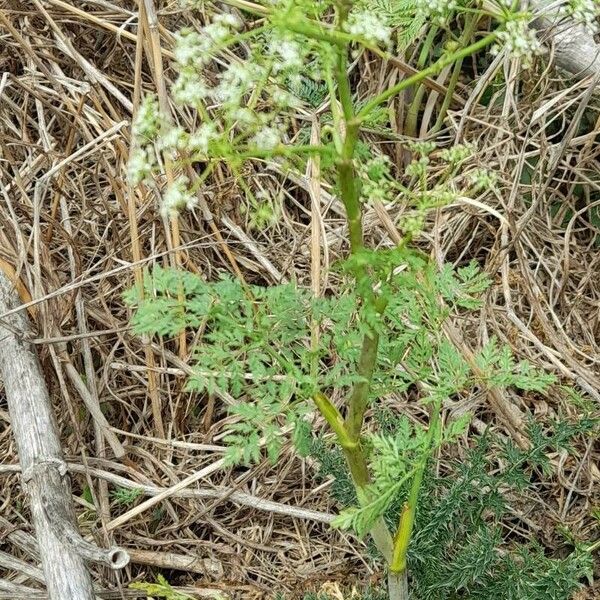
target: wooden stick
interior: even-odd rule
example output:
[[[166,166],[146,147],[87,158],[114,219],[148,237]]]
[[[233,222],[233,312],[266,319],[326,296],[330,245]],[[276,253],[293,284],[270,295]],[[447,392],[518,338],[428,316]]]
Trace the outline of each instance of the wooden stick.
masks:
[[[132,563],[152,566],[160,569],[177,570],[193,573],[206,576],[211,576],[213,580],[219,580],[223,578],[223,568],[220,562],[216,560],[208,558],[202,558],[193,554],[189,554],[185,555],[171,552],[151,551],[147,550],[129,549]]]
[[[334,514],[314,510],[265,499],[256,496],[233,488],[215,487],[187,487],[178,491],[169,493],[170,497],[177,498],[186,498],[200,500],[215,500],[231,502],[243,506],[247,506],[253,509],[294,518],[329,524],[335,519]],[[161,487],[152,483],[140,483],[119,475],[93,466],[83,465],[69,462],[66,467],[70,473],[84,474],[95,478],[102,479],[113,485],[127,489],[136,490],[147,496],[154,497],[169,492],[169,488]],[[21,470],[18,465],[6,465],[0,464],[0,477],[8,474],[17,473]],[[19,538],[15,540],[9,536],[17,535],[21,536],[25,534],[19,530],[8,534],[9,540],[19,547]],[[0,516],[0,525],[6,528],[5,521]],[[136,562],[132,554],[131,558],[132,562]],[[126,551],[131,554],[129,547]]]
[[[122,458],[126,452],[115,433],[112,431],[108,422],[102,411],[98,400],[92,396],[82,378],[80,374],[72,363],[70,357],[67,352],[65,343],[59,345],[61,363],[67,376],[77,391],[83,402],[90,413],[95,423],[99,428],[117,458]]]
[[[16,441],[24,486],[28,494],[49,600],[94,600],[95,596],[90,575],[83,560],[102,562],[120,569],[130,561],[127,553],[115,547],[104,551],[83,538],[79,533],[71,499],[71,488],[48,392],[35,349],[24,339],[29,333],[29,325],[25,312],[19,311],[0,322],[0,372],[4,385],[13,433]],[[18,297],[11,282],[0,272],[0,313],[13,309],[19,304]]]
[[[165,489],[156,495],[148,499],[121,515],[112,520],[106,527],[108,532],[122,525],[138,515],[149,509],[158,503],[172,496],[181,490],[183,490],[200,480],[208,476],[217,470],[222,469],[225,464],[225,459],[220,459],[192,474],[170,487]]]
[[[6,570],[15,571],[22,575],[24,575],[28,578],[38,582],[44,583],[43,573],[39,568],[25,561],[15,557],[5,552],[0,551],[0,567]]]

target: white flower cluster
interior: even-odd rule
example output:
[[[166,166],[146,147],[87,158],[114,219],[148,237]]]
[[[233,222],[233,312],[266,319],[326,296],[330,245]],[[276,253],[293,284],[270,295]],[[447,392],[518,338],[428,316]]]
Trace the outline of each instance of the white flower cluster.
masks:
[[[193,106],[201,105],[211,93],[210,87],[206,83],[200,72],[201,68],[212,59],[214,54],[233,34],[242,24],[233,14],[225,13],[215,16],[211,22],[198,31],[185,29],[176,34],[175,42],[174,55],[179,67],[179,76],[174,85],[173,90],[174,98],[178,103]]]
[[[174,84],[172,90],[173,95],[176,102],[182,105],[196,106],[202,104],[209,94],[210,90],[202,78],[195,71],[189,68],[182,68],[177,79]]]
[[[372,201],[386,202],[394,200],[394,182],[391,174],[392,168],[392,163],[388,156],[382,154],[374,157],[359,165],[358,170],[361,180],[361,195],[366,202]]]
[[[387,45],[390,43],[392,31],[381,18],[372,12],[366,11],[354,11],[349,15],[348,20],[345,25],[345,29],[348,33],[358,36],[371,43]]]
[[[172,184],[167,187],[162,199],[161,210],[161,214],[165,217],[173,216],[185,209],[191,209],[195,207],[197,203],[197,198],[189,189],[189,180],[185,177],[180,175]]]
[[[203,123],[192,133],[188,133],[185,129],[180,126],[173,126],[162,133],[158,140],[158,148],[163,151],[171,154],[175,157],[178,152],[185,152],[194,160],[204,159],[208,153],[211,142],[220,140],[220,135],[214,123]]]
[[[275,149],[281,142],[281,131],[275,126],[265,125],[256,132],[252,139],[252,141],[256,148],[262,151],[269,151]]]
[[[298,99],[285,88],[293,88],[301,79],[303,74],[309,69],[312,61],[308,58],[313,48],[311,43],[302,44],[285,32],[274,30],[270,35],[270,42],[265,49],[271,68],[269,83],[264,90],[277,109],[298,108]]]
[[[212,90],[212,94],[215,100],[224,104],[238,106],[245,95],[251,91],[254,87],[264,76],[264,68],[260,65],[247,61],[231,62],[223,73],[219,77],[219,84]]]
[[[423,156],[414,159],[406,166],[405,171],[406,175],[410,177],[420,178],[424,177],[427,173],[428,168],[430,161],[427,156]]]
[[[596,0],[568,0],[560,9],[560,15],[573,20],[578,23],[583,24],[586,30],[592,35],[597,34],[600,30],[598,23],[598,19],[600,11],[600,3]]]
[[[297,100],[286,88],[294,77],[299,77],[313,46],[299,43],[288,33],[279,33],[263,42],[262,37],[244,47],[251,52],[240,52],[237,32],[243,24],[231,14],[223,14],[215,17],[201,30],[185,29],[176,34],[174,49],[178,77],[172,89],[174,100],[180,104],[195,108],[202,122],[190,129],[172,123],[160,115],[158,103],[154,97],[145,98],[133,126],[135,139],[128,166],[128,179],[134,185],[149,179],[158,170],[163,158],[171,157],[176,163],[183,158],[188,163],[205,162],[209,159],[227,159],[241,153],[269,154],[281,147],[286,130],[287,116],[281,111],[297,105]],[[163,191],[160,209],[163,216],[171,216],[196,205],[194,186],[186,177],[179,177]],[[263,221],[267,212],[264,207],[258,220]]]
[[[426,157],[432,153],[437,147],[435,142],[429,141],[408,141],[407,144],[409,150],[416,155],[417,154]]]
[[[444,149],[440,151],[440,158],[445,161],[451,164],[457,164],[473,155],[474,151],[474,147],[470,144],[458,144],[448,148]]]
[[[207,155],[211,141],[215,141],[219,139],[220,135],[216,127],[213,123],[203,123],[192,133],[188,136],[187,150],[192,154]]]
[[[153,139],[158,134],[161,123],[160,112],[158,102],[154,95],[148,95],[143,100],[139,108],[135,119],[132,126],[132,132],[134,137],[139,138]]]
[[[495,172],[482,168],[478,168],[469,173],[467,178],[469,182],[473,187],[475,192],[493,189],[497,182],[497,176]]]
[[[127,166],[127,178],[130,185],[134,186],[148,179],[152,173],[154,167],[156,163],[154,153],[146,147],[136,147],[130,154]]]
[[[420,234],[424,227],[425,223],[425,215],[421,212],[415,212],[408,215],[403,216],[400,221],[400,226],[405,235],[409,235],[413,238],[415,238]]]
[[[449,187],[449,183],[444,185],[436,185],[431,189],[421,194],[418,203],[421,210],[425,210],[450,204],[456,200],[457,194]]]
[[[175,34],[174,53],[174,58],[180,67],[195,66],[199,66],[204,63],[207,57],[206,55],[210,50],[213,44],[213,40],[207,36],[201,36],[199,32],[187,28],[181,30]]]
[[[447,21],[452,11],[456,9],[458,4],[456,0],[415,0],[417,15],[422,18],[435,21],[442,24]]]
[[[188,133],[180,126],[171,126],[170,128],[163,131],[158,141],[158,149],[165,151],[185,150],[188,142]]]
[[[178,32],[175,37],[174,57],[180,67],[200,67],[211,59],[215,50],[227,40],[243,24],[232,14],[221,14],[213,17],[213,21],[197,31],[187,28]]]
[[[506,21],[505,29],[498,32],[498,37],[499,43],[492,48],[492,53],[498,53],[503,46],[513,58],[521,59],[524,68],[528,68],[531,64],[533,57],[543,52],[543,47],[534,30],[529,28],[527,20],[522,18]]]
[[[275,73],[286,71],[298,71],[302,68],[304,60],[304,54],[301,46],[297,41],[289,39],[276,37],[270,42],[269,51],[275,59],[273,68]]]
[[[310,44],[303,45],[287,33],[273,33],[264,47],[258,43],[247,58],[239,57],[237,52],[232,52],[225,61],[216,60],[218,55],[227,47],[235,43],[235,31],[243,25],[231,14],[221,14],[199,31],[185,30],[177,34],[174,54],[178,64],[179,76],[172,90],[177,103],[205,110],[208,105],[221,131],[229,133],[234,129],[242,134],[237,140],[243,140],[261,150],[272,150],[280,144],[284,128],[274,119],[281,110],[297,106],[297,99],[286,89],[293,78],[299,77],[311,48]],[[230,143],[235,136],[229,136],[225,133],[218,135],[216,127],[203,126],[185,139],[172,131],[169,135],[177,137],[177,143],[172,139],[166,139],[166,145],[175,150],[185,149],[191,153],[206,153],[210,143],[218,137],[225,143]],[[216,81],[209,83],[203,74],[204,68],[210,63],[219,67],[214,77]],[[269,98],[269,108],[264,108],[263,98]]]
[[[272,86],[270,90],[271,99],[275,105],[282,109],[287,108],[298,108],[300,104],[298,98],[291,93],[277,86]],[[298,78],[294,78],[295,82]]]
[[[141,103],[132,125],[133,148],[130,154],[127,166],[127,178],[130,184],[134,186],[149,178],[156,164],[156,158],[151,143],[156,139],[164,125],[155,95],[147,95]]]

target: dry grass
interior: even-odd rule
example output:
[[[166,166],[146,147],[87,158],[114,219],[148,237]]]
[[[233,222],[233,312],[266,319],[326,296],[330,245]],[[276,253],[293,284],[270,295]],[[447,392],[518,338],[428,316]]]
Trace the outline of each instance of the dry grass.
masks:
[[[346,580],[358,567],[366,580],[371,568],[361,562],[361,543],[325,525],[334,509],[325,484],[315,489],[313,466],[289,455],[274,468],[265,463],[248,470],[219,470],[222,436],[227,420],[218,397],[201,398],[184,391],[188,339],[175,344],[139,339],[128,329],[129,314],[120,296],[148,264],[181,264],[210,278],[224,269],[253,282],[272,283],[292,278],[321,291],[334,284],[326,269],[346,248],[341,208],[312,166],[307,174],[281,173],[274,164],[246,166],[245,183],[281,199],[280,219],[265,231],[252,229],[240,208],[242,192],[230,173],[218,170],[202,191],[201,209],[175,223],[164,222],[157,209],[158,189],[128,189],[124,176],[129,144],[129,121],[141,94],[171,80],[170,51],[173,31],[204,16],[179,9],[175,3],[160,3],[158,29],[142,14],[140,29],[136,4],[130,1],[0,0],[0,267],[17,283],[37,333],[36,342],[59,418],[62,438],[71,466],[81,528],[103,545],[115,542],[132,550],[132,563],[121,576],[96,567],[95,580],[107,590],[125,590],[130,580],[152,580],[155,567],[161,567],[173,582],[202,598],[218,589],[238,598],[271,598],[275,592],[298,593],[327,581]],[[446,145],[458,140],[478,143],[476,162],[500,173],[499,193],[442,209],[432,216],[431,233],[419,241],[439,262],[477,259],[495,280],[479,322],[453,323],[451,332],[468,353],[494,334],[510,344],[518,355],[554,370],[565,383],[578,385],[595,403],[600,399],[600,268],[600,221],[591,208],[600,207],[597,134],[598,98],[590,94],[589,82],[562,82],[551,71],[514,78],[510,66],[497,61],[460,91],[464,103],[456,103],[439,138]],[[576,458],[555,455],[556,477],[521,515],[523,526],[542,532],[552,547],[557,523],[567,524],[578,539],[594,537],[590,509],[598,504],[597,449],[589,439]],[[492,425],[501,433],[518,436],[527,413],[543,418],[574,413],[579,408],[558,395],[545,399],[492,392],[464,399],[460,407],[476,410],[476,426]],[[0,471],[4,483],[0,498],[0,542],[4,551],[31,563],[34,553],[13,531],[31,532],[15,467],[17,460],[5,407],[0,403]],[[402,65],[383,65],[364,57],[355,66],[362,95],[403,76]],[[366,217],[372,242],[391,246],[401,208],[377,206]],[[375,143],[402,161],[402,97],[391,108],[399,134],[372,136]],[[487,106],[476,103],[478,89],[504,68],[508,81]],[[126,505],[113,496],[116,488],[142,487],[142,495]],[[7,569],[1,578],[39,589],[32,577]],[[386,403],[422,416],[406,399],[389,397]],[[191,125],[196,116],[172,109],[177,119]],[[298,124],[310,123],[314,116],[308,109],[298,116]],[[92,420],[88,407],[101,407],[101,414]],[[432,123],[419,124],[425,134]]]

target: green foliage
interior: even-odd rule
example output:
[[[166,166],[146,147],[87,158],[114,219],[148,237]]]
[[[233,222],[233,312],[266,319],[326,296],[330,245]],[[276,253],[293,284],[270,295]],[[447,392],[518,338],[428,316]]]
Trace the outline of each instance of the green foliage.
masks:
[[[346,470],[343,454],[322,440],[313,440],[305,414],[311,409],[310,399],[317,390],[335,389],[348,392],[360,380],[356,367],[365,330],[377,330],[380,338],[380,357],[373,369],[371,398],[408,389],[420,390],[421,400],[439,408],[444,401],[481,384],[455,347],[443,335],[441,326],[451,311],[474,309],[489,280],[472,264],[456,271],[446,266],[439,272],[417,252],[398,250],[358,253],[339,267],[348,274],[366,272],[380,281],[379,294],[387,303],[381,315],[364,310],[367,285],[357,291],[314,301],[307,292],[292,285],[246,288],[228,277],[210,284],[195,276],[156,268],[145,280],[145,301],[139,302],[133,324],[138,332],[176,335],[185,328],[202,331],[202,336],[194,351],[196,366],[187,386],[196,391],[226,390],[237,402],[229,411],[238,419],[229,427],[227,458],[231,464],[258,462],[264,449],[269,459],[276,462],[288,428],[302,455],[310,449],[320,458],[322,476],[335,475],[333,492],[346,506],[333,525],[351,529],[364,536],[380,518],[397,512],[417,471],[436,449],[462,435],[468,427],[470,414],[432,430],[411,422],[404,416],[388,415],[386,423],[364,439],[373,481],[356,493]],[[531,463],[544,470],[547,447],[563,444],[573,437],[573,429],[562,423],[550,439],[533,423],[530,434],[535,446],[526,454],[506,441],[502,451],[511,467],[499,478],[489,478],[483,453],[474,452],[467,473],[456,467],[462,478],[438,482],[446,493],[421,525],[412,559],[416,570],[421,562],[431,564],[437,548],[447,547],[455,537],[464,543],[439,559],[440,582],[428,584],[424,598],[443,598],[449,589],[471,588],[489,572],[491,563],[508,574],[511,563],[501,562],[497,550],[501,541],[498,528],[490,528],[481,516],[486,510],[501,516],[505,506],[500,483],[524,489],[529,483],[525,470],[516,467]],[[543,391],[555,380],[551,377],[513,359],[508,349],[492,340],[475,358],[480,370],[492,385]],[[306,344],[312,322],[321,326],[320,346],[313,350]],[[456,565],[452,572],[443,571],[450,564]],[[440,496],[440,487],[428,497]],[[186,300],[177,300],[182,289]]]
[[[217,389],[227,390],[237,401],[230,411],[240,419],[232,424],[228,438],[230,451],[226,458],[232,463],[247,463],[259,461],[262,442],[271,461],[275,461],[279,455],[282,427],[291,426],[296,433],[295,440],[301,442],[306,403],[298,401],[310,398],[318,383],[311,373],[316,356],[304,345],[309,332],[312,309],[309,295],[289,285],[266,288],[257,287],[245,288],[236,281],[228,278],[210,284],[195,276],[157,268],[145,283],[147,300],[141,303],[132,323],[139,333],[158,333],[175,335],[187,328],[196,329],[202,325],[204,332],[201,341],[193,351],[197,367],[188,384],[188,390],[213,392]],[[178,289],[185,295],[184,305],[178,301]]]
[[[499,453],[505,468],[496,472],[487,456],[492,449],[488,437],[480,439],[468,456],[454,464],[450,474],[442,478],[426,482],[418,515],[418,523],[409,558],[414,580],[415,598],[419,600],[444,600],[448,598],[508,598],[512,600],[554,598],[558,600],[568,600],[580,584],[580,579],[589,575],[591,563],[590,555],[575,548],[565,559],[547,557],[535,542],[516,545],[504,539],[500,521],[506,514],[508,504],[514,504],[517,499],[509,490],[529,477],[528,473],[533,465],[515,459],[510,453]]]
[[[271,287],[246,287],[228,277],[210,284],[195,275],[156,268],[145,280],[145,295],[132,322],[137,332],[176,335],[185,329],[202,330],[202,336],[194,351],[195,369],[187,388],[199,392],[225,390],[237,401],[229,410],[237,419],[229,426],[227,459],[230,464],[259,462],[264,448],[272,463],[277,460],[288,429],[303,455],[310,446],[310,431],[304,416],[311,410],[310,398],[318,391],[334,388],[347,393],[362,380],[357,367],[363,336],[373,329],[379,333],[380,355],[374,366],[370,397],[419,388],[422,401],[440,407],[442,402],[481,384],[456,348],[443,336],[442,325],[450,312],[475,308],[489,281],[473,263],[456,271],[446,266],[439,272],[416,251],[398,250],[356,253],[340,267],[347,273],[369,273],[363,288],[359,278],[356,294],[349,290],[337,297],[311,299],[309,293],[290,284]],[[364,535],[406,491],[407,486],[431,453],[462,434],[468,428],[468,415],[433,431],[413,424],[405,417],[396,420],[394,430],[375,432],[366,438],[373,481],[359,492],[359,504],[342,512],[333,524]],[[477,365],[493,385],[544,391],[555,379],[522,363],[515,363],[508,348],[499,348],[493,339],[477,356]],[[387,304],[383,313],[371,313],[362,295],[369,295],[371,277],[380,281],[379,295]],[[306,342],[315,323],[321,328],[320,347],[312,349]],[[135,294],[128,295],[129,302],[135,303]],[[186,297],[183,303],[177,298],[180,292]]]
[[[291,82],[290,87],[293,93],[301,100],[314,108],[318,108],[328,97],[328,92],[327,85],[324,83],[305,76],[302,76]]]
[[[110,495],[115,502],[120,505],[127,506],[133,504],[142,494],[144,490],[137,488],[126,488],[118,487],[112,491]]]
[[[330,492],[333,498],[343,507],[350,507],[358,502],[356,491],[349,473],[347,464],[339,446],[332,446],[332,444],[320,436],[315,436],[311,444],[309,455],[316,459],[318,464],[316,476],[318,481],[323,481],[329,478],[333,478],[333,482],[330,488]]]
[[[193,597],[176,591],[163,576],[159,574],[157,577],[157,583],[136,582],[129,585],[131,589],[143,591],[149,595],[158,598],[163,598],[166,600],[192,600]]]
[[[371,447],[370,462],[373,482],[361,490],[361,505],[347,509],[341,512],[331,525],[342,528],[354,529],[359,536],[365,535],[373,526],[376,521],[386,513],[415,472],[420,463],[428,453],[436,449],[444,442],[450,442],[466,431],[471,415],[466,416],[453,422],[443,432],[434,432],[434,442],[431,448],[428,444],[428,434],[422,427],[412,425],[406,416],[397,419],[393,434],[376,433],[368,437],[368,441]]]
[[[88,503],[93,505],[94,501],[94,498],[90,486],[86,485],[83,489],[82,496],[83,500],[87,502]]]
[[[536,460],[551,448],[567,439],[559,425],[555,431],[543,440],[538,439],[530,451],[516,452],[504,443],[493,444],[490,435],[482,436],[467,456],[453,464],[449,475],[426,481],[419,510],[416,531],[409,557],[414,580],[415,597],[419,600],[441,600],[449,598],[491,598],[568,600],[580,584],[580,580],[590,574],[591,560],[590,554],[576,548],[564,559],[547,557],[537,542],[516,545],[504,537],[501,520],[508,516],[507,509],[519,501],[518,491],[530,483],[533,472],[541,466]],[[569,438],[589,430],[590,424],[583,422],[571,426]],[[502,467],[497,469],[491,456],[495,456]]]
[[[507,598],[514,600],[567,600],[591,572],[592,555],[583,548],[576,547],[563,558],[548,557],[536,540],[517,544],[508,538],[502,524],[503,519],[510,519],[509,507],[521,503],[521,492],[539,478],[536,472],[544,470],[548,452],[561,448],[568,450],[576,436],[593,434],[598,431],[598,422],[587,418],[574,423],[557,422],[551,431],[542,432],[535,424],[530,430],[532,448],[527,451],[517,449],[509,442],[494,438],[489,434],[479,437],[465,456],[449,464],[444,476],[426,478],[418,511],[415,535],[408,555],[414,600],[427,600]],[[352,503],[351,485],[343,462],[332,460],[321,446],[316,445],[313,454],[321,463],[321,474],[337,478],[331,492],[343,506]],[[400,419],[387,411],[377,416],[383,429],[395,430]],[[396,523],[401,502],[388,507],[388,520]]]
[[[490,282],[488,276],[480,271],[479,267],[475,262],[471,262],[467,266],[457,269],[455,273],[449,264],[444,265],[439,276],[439,283],[440,293],[445,300],[449,302],[453,302],[458,306],[466,309],[473,310],[478,308],[482,305],[479,297],[489,286]]]
[[[372,11],[385,21],[390,26],[397,30],[397,41],[399,50],[404,50],[417,39],[425,24],[426,20],[424,16],[418,14],[417,7],[417,3],[413,0],[363,0],[358,4],[364,7],[368,10]]]
[[[488,375],[487,379],[491,385],[499,387],[514,386],[523,390],[544,391],[557,380],[552,374],[533,368],[530,363],[523,361],[515,363],[510,349],[506,346],[499,348],[496,339],[492,338],[479,354],[476,361],[480,369]]]
[[[388,600],[388,597],[386,593],[371,586],[359,591],[353,588],[351,592],[347,597],[351,600]],[[333,596],[324,592],[311,592],[304,595],[302,600],[340,600],[338,595]],[[283,597],[281,600],[285,600]]]
[[[137,331],[141,333],[154,333],[164,336],[174,336],[187,327],[199,326],[208,307],[202,303],[209,299],[200,293],[202,289],[202,281],[190,273],[157,267],[153,272],[152,277],[145,280],[144,287],[144,293],[151,298],[143,303],[143,309],[136,312],[133,323]],[[133,288],[125,294],[125,301],[130,304],[134,304],[138,296],[137,290]],[[178,293],[184,294],[187,300],[184,307],[178,299]]]
[[[407,250],[365,252],[344,263],[343,269],[350,273],[366,268],[372,276],[381,279],[380,295],[388,304],[382,316],[362,309],[366,302],[350,290],[344,290],[342,295],[313,300],[308,292],[290,284],[265,288],[257,286],[247,287],[228,277],[209,284],[193,274],[158,268],[144,279],[144,301],[138,302],[134,291],[128,293],[126,300],[137,307],[132,324],[138,333],[174,336],[185,330],[202,330],[201,340],[194,349],[195,372],[188,382],[188,389],[199,392],[225,390],[237,400],[229,411],[238,418],[231,426],[228,438],[230,462],[247,464],[259,460],[263,445],[271,461],[276,461],[283,441],[282,429],[293,428],[295,441],[306,450],[306,424],[303,419],[312,406],[308,402],[317,390],[337,389],[349,391],[361,378],[356,368],[363,337],[370,328],[379,329],[381,350],[373,375],[372,397],[405,389],[417,383],[425,385],[424,402],[448,397],[476,383],[458,352],[440,334],[439,327],[449,311],[476,304],[475,294],[487,284],[487,279],[470,266],[455,273],[448,269],[438,273],[417,254]],[[321,328],[320,345],[314,350],[305,343],[315,322]],[[505,363],[504,381],[517,385],[527,381],[524,366],[512,380]],[[396,275],[393,270],[404,263],[408,267]],[[438,296],[445,298],[447,305],[439,304]],[[369,294],[365,280],[364,294]]]

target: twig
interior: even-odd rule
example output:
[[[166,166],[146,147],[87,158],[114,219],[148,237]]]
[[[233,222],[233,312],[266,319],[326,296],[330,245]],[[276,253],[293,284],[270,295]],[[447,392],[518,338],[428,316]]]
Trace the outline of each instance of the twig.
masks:
[[[210,465],[190,475],[171,487],[165,489],[153,497],[145,501],[108,523],[106,529],[109,531],[114,530],[138,515],[148,510],[153,506],[162,501],[170,497],[224,467],[225,463],[225,459],[219,459]]]
[[[3,379],[8,402],[12,428],[19,452],[19,458],[23,471],[23,480],[28,494],[50,600],[93,600],[94,596],[91,579],[83,560],[101,560],[121,569],[128,561],[127,554],[118,548],[102,550],[83,539],[79,533],[71,501],[71,492],[54,417],[47,389],[42,376],[37,356],[32,348],[12,331],[28,332],[27,316],[20,312],[9,320],[10,329],[0,324],[0,373]],[[10,282],[0,273],[0,311],[14,307],[18,300]]]

